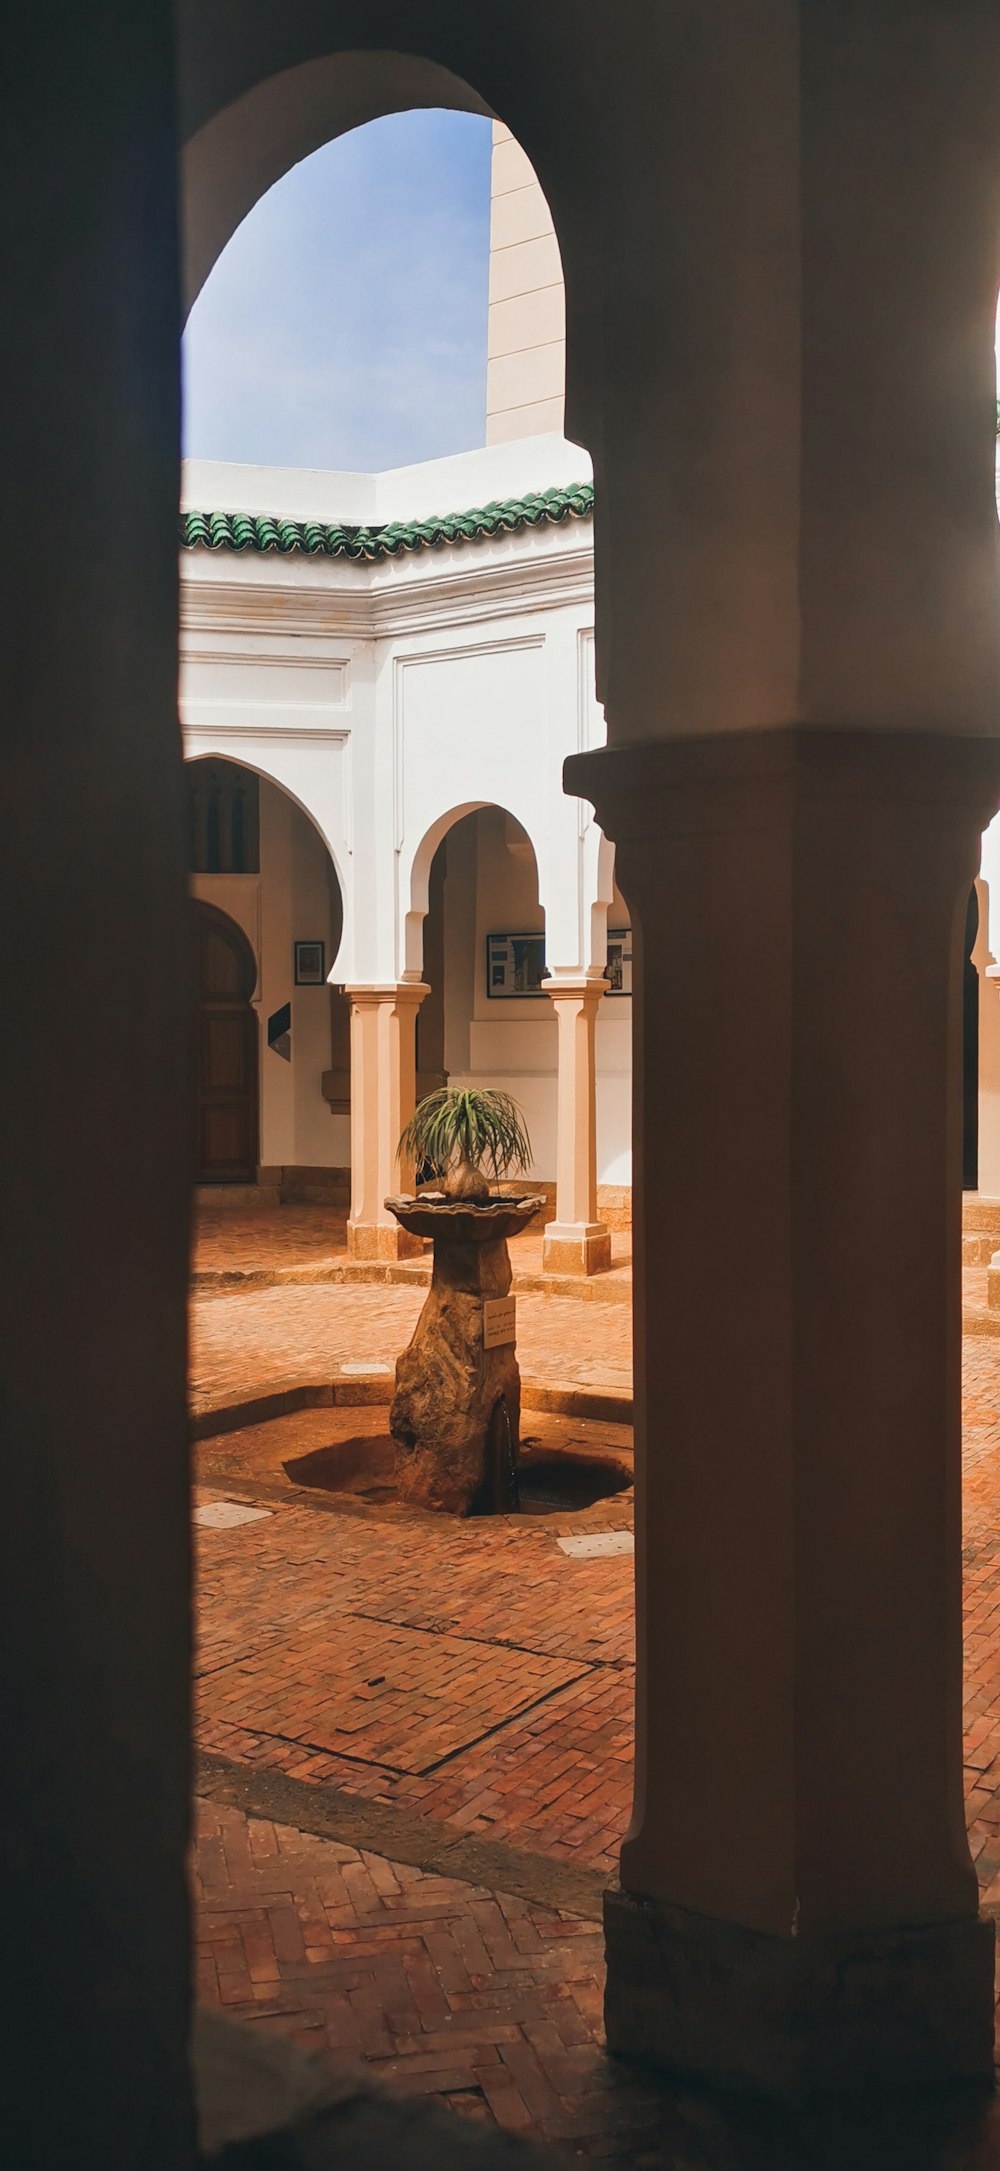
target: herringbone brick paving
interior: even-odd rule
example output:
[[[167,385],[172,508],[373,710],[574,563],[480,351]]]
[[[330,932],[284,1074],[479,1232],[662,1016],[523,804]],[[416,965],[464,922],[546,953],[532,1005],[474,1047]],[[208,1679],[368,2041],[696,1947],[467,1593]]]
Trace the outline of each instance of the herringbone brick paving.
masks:
[[[659,2117],[656,2089],[609,2065],[602,2048],[603,1942],[598,1924],[587,1921],[201,1802],[196,1805],[194,1880],[198,1927],[197,1991],[200,1998],[339,2059],[364,2062],[374,2079],[410,2093],[434,2093],[459,2113],[570,2146],[573,2152],[634,2161],[653,2141]]]
[[[1000,2149],[997,2114],[991,2105],[925,2099],[788,2113],[741,2099],[721,2099],[624,2067],[605,2055],[602,2025],[603,1943],[598,1922],[563,1913],[204,1802],[197,1803],[193,1871],[197,1928],[197,1995],[235,2019],[284,2037],[405,2095],[434,2095],[455,2114],[549,2144],[558,2157],[659,2171],[890,2171],[997,2171]]]

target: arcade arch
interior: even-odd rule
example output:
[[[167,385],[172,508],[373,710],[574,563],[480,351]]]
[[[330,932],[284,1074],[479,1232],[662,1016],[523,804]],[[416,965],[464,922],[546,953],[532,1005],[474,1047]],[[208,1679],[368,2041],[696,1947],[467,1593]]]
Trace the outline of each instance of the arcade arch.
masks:
[[[599,745],[605,732],[593,685],[592,555],[581,558],[566,551],[559,589],[551,576],[539,608],[539,566],[526,561],[517,595],[499,562],[474,598],[456,597],[454,632],[439,606],[427,626],[384,646],[381,680],[392,687],[391,706],[375,692],[373,724],[363,712],[360,660],[352,660],[352,769],[358,786],[368,770],[372,809],[343,805],[343,827],[368,825],[366,852],[353,860],[359,942],[343,973],[351,994],[357,1073],[353,1082],[352,1205],[347,1239],[356,1258],[405,1255],[409,1242],[384,1209],[384,1196],[398,1183],[394,1146],[414,1096],[446,1075],[443,969],[426,976],[436,921],[424,930],[436,846],[463,811],[499,804],[537,840],[537,911],[544,914],[551,985],[524,998],[533,1013],[534,1060],[515,1062],[540,1144],[541,1173],[553,1190],[559,1270],[584,1274],[610,1264],[610,1240],[598,1208],[598,1041],[614,1048],[601,1124],[616,1222],[630,1217],[628,990],[619,971],[614,992],[615,1027],[596,1026],[606,955],[606,911],[614,896],[610,854],[588,809],[563,795],[561,759],[579,745]],[[543,253],[521,274],[517,222],[502,224],[497,309],[514,309],[519,330],[497,331],[500,370],[505,342],[527,336],[522,304],[536,307],[537,295],[519,289],[544,275],[561,289],[558,243],[535,174],[504,130],[494,141],[494,208],[525,192],[531,199],[526,223]],[[562,398],[517,401],[516,371],[487,384],[487,418],[501,435],[550,429]],[[561,312],[543,316],[545,368],[562,362]],[[390,772],[373,755],[380,731],[392,734],[391,806],[385,788]],[[498,1036],[496,1014],[507,1002],[482,988],[494,1018],[475,1021],[479,1037]],[[627,945],[627,927],[619,904],[616,958]],[[441,777],[447,777],[453,804],[440,812]],[[489,462],[475,488],[490,490]],[[462,103],[452,84],[448,103]]]
[[[455,819],[437,845],[430,868],[428,910],[423,925],[423,978],[429,989],[417,1018],[418,1077],[440,1051],[440,1062],[433,1064],[453,1084],[500,1087],[511,1094],[523,1109],[534,1150],[533,1177],[552,1180],[555,1172],[555,1046],[550,1007],[544,996],[546,919],[539,897],[538,863],[534,845],[519,820],[492,803]]]
[[[606,522],[597,565],[602,674],[614,748],[573,765],[573,787],[595,795],[659,970],[644,980],[636,1106],[642,1217],[638,1250],[639,1760],[635,1821],[622,1858],[623,1883],[643,1904],[611,1906],[611,2040],[672,2056],[656,1974],[708,1920],[784,1959],[790,1922],[801,1954],[837,1926],[919,1924],[954,1925],[974,1977],[974,1878],[961,1842],[955,1705],[956,1548],[942,1574],[937,1513],[858,1561],[873,1453],[886,1477],[925,1472],[908,1499],[954,1499],[957,1417],[952,1295],[957,1259],[956,1073],[954,896],[967,890],[990,762],[951,747],[955,810],[936,855],[913,827],[913,800],[933,799],[948,728],[991,730],[994,646],[976,621],[996,568],[975,512],[984,220],[945,216],[953,134],[932,129],[925,158],[912,159],[912,111],[933,103],[943,58],[929,30],[901,76],[875,66],[863,32],[848,66],[829,67],[824,24],[788,23],[806,51],[777,55],[751,10],[709,49],[662,11],[635,67],[614,74],[615,36],[604,39],[594,129],[581,128],[571,95],[545,101],[526,71],[522,108],[489,33],[429,20],[421,44],[492,88],[543,172],[547,135],[570,290],[569,413],[596,449]],[[873,1033],[876,1061],[849,1051],[850,1026],[881,1013],[868,950],[878,882],[859,805],[872,803],[914,910],[889,963],[903,986],[915,938],[927,970]],[[718,1237],[702,1186],[709,1171],[716,1207],[754,1229],[757,1273],[730,1328],[730,1363],[707,1368]],[[923,1695],[894,1674],[883,1625],[903,1554],[925,1593]],[[732,1864],[704,1753],[715,1727],[735,1747],[748,1811],[739,1863]],[[890,1083],[917,1078],[881,1189],[864,1184]],[[830,1277],[796,1278],[806,1226],[840,1298],[841,1360],[833,1383],[822,1362]],[[921,1310],[920,1330],[899,1296],[885,1365],[870,1344],[887,1265]],[[679,182],[699,203],[698,248],[661,253]],[[302,56],[280,32],[242,67],[241,95]],[[673,147],[654,189],[606,116],[628,108],[632,143]],[[719,828],[733,847],[741,908],[736,923],[718,896]],[[887,473],[884,423],[904,387],[900,433],[922,449]],[[852,175],[825,170],[850,112],[864,143]],[[831,1528],[816,1479],[835,1460],[847,1514]],[[824,2077],[854,2067],[856,2049],[820,2029]],[[718,1563],[714,1498],[723,1466],[733,1544]],[[819,140],[798,127],[803,81],[832,124]],[[738,2068],[756,2080],[777,2046],[738,2043]],[[788,1210],[789,1135],[794,1139],[803,1228]],[[588,290],[604,339],[573,341]],[[687,1692],[675,1655],[697,1644],[704,1662]],[[853,1634],[832,1594],[856,1587],[863,1586]],[[878,1736],[887,1697],[899,1719],[891,1755]],[[586,152],[590,183],[560,133],[556,110]],[[662,1664],[669,1670],[670,1733],[657,1720]],[[961,546],[952,516],[958,476],[968,484]],[[893,1352],[921,1349],[903,1388]],[[871,202],[894,206],[889,226],[872,231]],[[672,1457],[646,1452],[669,1419]],[[935,1261],[922,1277],[911,1261],[930,1240]],[[747,171],[746,219],[730,218]],[[619,268],[625,233],[639,276]],[[901,1205],[901,1169],[920,1170]],[[779,903],[776,865],[794,869]],[[816,212],[836,200],[836,233]],[[777,1620],[774,1590],[796,1593]],[[309,24],[309,67],[324,38]],[[928,1041],[941,1059],[920,1073]]]
[[[341,1197],[346,1188],[350,1158],[349,1083],[349,1007],[341,987],[331,979],[342,944],[344,916],[342,893],[334,861],[316,822],[273,776],[224,757],[191,756],[186,764],[192,891],[197,907],[210,918],[215,913],[237,929],[254,968],[245,995],[254,1019],[254,1104],[257,1109],[252,1166],[245,1151],[227,1175],[215,1160],[203,1160],[202,1181],[261,1184],[291,1197],[307,1183]]]
[[[263,194],[294,165],[333,139],[373,120],[409,110],[435,108],[491,116],[488,104],[451,70],[417,54],[402,52],[344,51],[320,55],[265,77],[204,121],[186,141],[182,163],[182,213],[185,313],[191,308],[226,243]]]
[[[627,1226],[631,1217],[631,928],[614,876],[614,854],[596,829],[581,839],[572,802],[557,802],[549,818],[544,792],[537,803],[540,825],[533,834],[509,808],[492,801],[460,805],[436,817],[412,855],[411,902],[405,921],[408,973],[426,988],[417,1017],[417,1083],[425,1089],[445,1078],[501,1086],[524,1108],[534,1149],[532,1179],[547,1185],[552,1219],[547,1223],[543,1259],[549,1271],[578,1275],[600,1271],[611,1263],[611,1229]]]

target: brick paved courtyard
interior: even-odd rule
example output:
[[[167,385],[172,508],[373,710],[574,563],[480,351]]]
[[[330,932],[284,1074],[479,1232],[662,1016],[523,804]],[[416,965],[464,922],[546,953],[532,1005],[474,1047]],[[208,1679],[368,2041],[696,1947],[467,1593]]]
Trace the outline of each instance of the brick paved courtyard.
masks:
[[[388,2083],[440,2094],[458,2112],[543,2136],[568,2151],[622,2162],[667,2163],[664,2098],[604,2063],[600,2031],[601,1948],[595,1908],[628,1815],[631,1775],[632,1559],[624,1552],[580,1558],[558,1540],[629,1528],[630,1490],[582,1508],[456,1524],[382,1503],[365,1482],[385,1444],[386,1409],[310,1409],[199,1442],[198,1506],[229,1500],[255,1517],[220,1529],[199,1523],[198,1746],[202,1753],[197,1848],[202,1995],[341,2057],[363,2057]],[[342,1355],[391,1364],[420,1308],[419,1288],[296,1284],[197,1297],[194,1373],[202,1413],[278,1379],[325,1378]],[[974,1336],[964,1342],[967,1795],[971,1838],[985,1903],[1000,1906],[1000,1345]],[[530,1293],[519,1298],[519,1351],[525,1376],[628,1388],[628,1309]],[[624,1427],[528,1413],[526,1427],[544,1448],[628,1456]],[[347,1452],[361,1474],[351,1492],[330,1492],[323,1472]],[[374,1818],[373,1841],[342,1820]],[[278,1810],[265,1815],[268,1787],[278,1789]]]
[[[456,1521],[395,1509],[378,1513],[351,1499],[293,1497],[274,1504],[258,1473],[238,1490],[270,1508],[259,1520],[230,1529],[198,1529],[201,1631],[197,1664],[197,1738],[202,1748],[339,1787],[609,1871],[627,1815],[631,1775],[632,1562],[629,1557],[567,1558],[557,1539],[569,1529],[620,1528],[630,1522],[630,1494],[573,1515]],[[385,1432],[385,1410],[307,1412],[257,1429],[272,1460],[321,1453],[317,1443],[340,1429],[360,1438]],[[245,1451],[238,1435],[201,1447],[201,1461],[241,1468]],[[595,1429],[578,1425],[576,1435],[589,1445]],[[599,1439],[613,1439],[612,1428],[596,1428]]]
[[[192,1401],[197,1413],[209,1412],[251,1392],[330,1380],[332,1367],[345,1356],[391,1367],[411,1334],[424,1297],[420,1287],[363,1284],[343,1286],[294,1286],[201,1297],[194,1302],[192,1328]],[[631,1387],[630,1314],[626,1307],[599,1306],[562,1297],[527,1294],[518,1297],[518,1352],[525,1379],[629,1395]]]

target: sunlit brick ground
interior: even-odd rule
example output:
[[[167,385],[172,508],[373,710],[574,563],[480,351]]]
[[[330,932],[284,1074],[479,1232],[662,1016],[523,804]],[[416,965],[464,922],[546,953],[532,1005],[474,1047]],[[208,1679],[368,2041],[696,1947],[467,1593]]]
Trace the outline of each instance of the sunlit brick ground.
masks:
[[[607,1872],[628,1815],[631,1771],[631,1559],[570,1559],[555,1541],[570,1528],[620,1528],[629,1518],[628,1494],[573,1516],[467,1523],[309,1496],[295,1474],[335,1419],[362,1434],[384,1430],[385,1411],[313,1412],[199,1446],[200,1500],[257,1498],[268,1514],[232,1530],[200,1529],[198,1743],[243,1769],[276,1773],[426,1819],[429,1829],[500,1841],[545,1860]],[[203,1800],[198,1811],[202,1995],[342,2058],[361,2058],[392,2085],[439,2094],[458,2112],[547,2138],[572,2154],[646,2164],[716,2162],[656,2092],[606,2065],[600,2033],[601,1943],[595,1920],[513,1899]],[[970,1336],[964,1354],[967,1783],[971,1841],[986,1902],[1000,1900],[1000,1341]],[[392,1359],[411,1331],[422,1293],[406,1287],[287,1287],[198,1299],[194,1374],[203,1406],[307,1367],[320,1379],[341,1356]],[[542,1296],[519,1298],[522,1371],[619,1387],[628,1381],[628,1311]],[[742,2144],[729,2138],[719,2161],[743,2164]]]
[[[277,1287],[195,1299],[192,1315],[192,1403],[199,1415],[256,1392],[277,1390],[304,1382],[325,1382],[344,1358],[392,1365],[412,1333],[423,1299],[423,1291],[405,1286]],[[631,1388],[630,1313],[626,1307],[583,1304],[569,1297],[518,1296],[518,1356],[525,1380],[628,1394]]]
[[[347,1258],[345,1213],[334,1205],[306,1204],[277,1208],[241,1203],[236,1206],[201,1204],[197,1210],[193,1260],[195,1279],[219,1275],[322,1273],[336,1270]],[[515,1273],[537,1273],[542,1267],[544,1217],[540,1217],[510,1243]],[[631,1262],[631,1232],[614,1230],[612,1234],[612,1269],[600,1278],[605,1295],[629,1277]]]
[[[247,1526],[198,1530],[200,1636],[196,1701],[199,1745],[246,1762],[334,1785],[479,1833],[610,1871],[628,1813],[632,1748],[632,1559],[575,1559],[559,1550],[557,1531],[619,1528],[631,1522],[631,1494],[569,1516],[456,1520],[398,1509],[385,1514],[319,1508],[298,1494],[285,1502],[258,1488],[272,1512]],[[313,1452],[332,1431],[385,1430],[385,1412],[318,1410],[262,1427],[277,1466]],[[231,1436],[199,1448],[200,1462],[240,1469],[240,1441]],[[591,1445],[602,1428],[576,1428]]]

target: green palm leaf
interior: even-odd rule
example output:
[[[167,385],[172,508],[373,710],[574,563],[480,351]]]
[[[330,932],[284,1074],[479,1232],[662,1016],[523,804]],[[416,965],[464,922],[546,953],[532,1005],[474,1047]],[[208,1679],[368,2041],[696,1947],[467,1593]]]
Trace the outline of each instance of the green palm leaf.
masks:
[[[439,1179],[462,1167],[481,1172],[497,1182],[528,1167],[531,1159],[530,1140],[517,1104],[500,1090],[441,1087],[423,1099],[401,1135],[397,1155],[430,1165]]]

